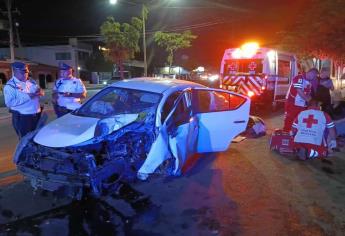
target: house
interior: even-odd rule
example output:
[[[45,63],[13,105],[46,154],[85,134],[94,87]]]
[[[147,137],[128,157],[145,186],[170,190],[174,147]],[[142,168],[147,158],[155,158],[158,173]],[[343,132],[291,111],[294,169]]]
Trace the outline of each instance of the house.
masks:
[[[72,66],[75,70],[75,76],[91,83],[99,83],[99,81],[110,80],[115,80],[120,78],[120,74],[118,66],[106,63],[102,55],[100,60],[95,59],[94,51],[95,53],[102,54],[94,48],[96,41],[91,40],[90,43],[79,42],[77,38],[69,38],[68,44],[35,46],[15,48],[15,57],[23,61],[27,61],[35,65],[44,65],[45,67],[50,66],[53,68],[57,68],[60,63],[65,63]],[[124,63],[125,74],[125,78],[137,77],[142,75],[144,66],[142,61],[131,60]],[[10,56],[10,52],[9,48],[0,48],[0,60],[3,59],[4,63]],[[49,74],[47,74],[46,82],[50,82],[54,81],[57,75],[52,75],[52,80]],[[8,79],[9,71],[3,70],[4,78]],[[106,66],[108,64],[110,65],[108,69]],[[43,80],[43,75],[41,75],[41,80]]]
[[[190,75],[190,72],[185,69],[184,68],[179,66],[174,66],[170,67],[168,66],[164,66],[166,67],[161,67],[155,68],[155,71],[154,76],[160,77],[164,77],[184,79],[189,79]]]
[[[92,53],[93,49],[92,45],[80,42],[75,38],[70,38],[68,44],[63,45],[56,45],[36,46],[15,48],[15,58],[21,58],[25,60],[32,61],[36,63],[54,67],[58,67],[59,63],[65,63],[71,65],[75,69],[75,73],[77,77],[81,77],[83,79],[89,79],[89,74],[86,68],[86,61]],[[10,52],[9,48],[0,48],[0,58],[10,58]]]
[[[59,70],[57,66],[53,66],[30,61],[26,60],[17,60],[15,61],[20,61],[29,65],[30,75],[33,78],[39,83],[40,87],[44,89],[47,88],[47,84],[52,82],[55,81],[58,76],[58,74]],[[0,60],[0,84],[4,84],[9,80],[12,75],[11,63],[10,60]]]

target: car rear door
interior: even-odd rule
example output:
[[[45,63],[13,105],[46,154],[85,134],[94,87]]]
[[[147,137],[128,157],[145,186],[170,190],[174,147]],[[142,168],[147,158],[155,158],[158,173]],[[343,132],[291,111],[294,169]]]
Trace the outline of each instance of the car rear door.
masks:
[[[192,106],[194,117],[198,122],[197,153],[226,151],[234,137],[245,131],[249,117],[250,105],[250,99],[242,95],[232,92],[218,89],[202,88],[194,88],[192,91]]]

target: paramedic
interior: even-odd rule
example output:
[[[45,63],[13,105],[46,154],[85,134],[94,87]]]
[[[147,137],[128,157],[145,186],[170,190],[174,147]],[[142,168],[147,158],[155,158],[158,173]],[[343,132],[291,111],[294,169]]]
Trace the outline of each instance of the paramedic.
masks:
[[[13,72],[13,77],[8,81],[4,87],[4,97],[6,106],[9,108],[10,113],[12,113],[12,124],[19,138],[21,138],[30,132],[36,129],[39,120],[41,115],[41,109],[39,101],[39,96],[44,96],[44,92],[37,84],[33,79],[29,79],[29,71],[28,67],[25,63],[19,62],[15,62],[11,65]]]
[[[65,63],[61,63],[59,66],[61,78],[57,79],[53,88],[52,98],[52,102],[54,106],[55,112],[58,118],[80,107],[81,98],[82,99],[86,97],[86,89],[83,83],[80,79],[73,76],[73,68]]]
[[[311,81],[316,79],[319,71],[315,68],[313,68],[304,74],[300,74],[293,78],[289,89],[287,93],[285,107],[284,127],[283,128],[284,131],[290,131],[293,121],[300,112],[306,109],[306,104],[311,98]]]
[[[332,151],[333,148],[336,148],[336,135],[335,126],[333,122],[328,114],[320,110],[319,102],[315,100],[310,100],[308,109],[299,113],[295,119],[292,126],[292,132],[294,136],[294,148],[296,149],[298,157],[303,160],[315,158],[320,157],[326,157],[328,153]]]

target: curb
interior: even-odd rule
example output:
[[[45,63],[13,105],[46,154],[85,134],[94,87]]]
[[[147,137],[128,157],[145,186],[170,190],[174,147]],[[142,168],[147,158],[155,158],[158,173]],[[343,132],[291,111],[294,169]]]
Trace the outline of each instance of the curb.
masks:
[[[0,116],[0,120],[10,119],[12,116],[10,115],[6,116]]]
[[[12,116],[9,112],[7,107],[0,107],[0,120],[8,119],[12,117]]]

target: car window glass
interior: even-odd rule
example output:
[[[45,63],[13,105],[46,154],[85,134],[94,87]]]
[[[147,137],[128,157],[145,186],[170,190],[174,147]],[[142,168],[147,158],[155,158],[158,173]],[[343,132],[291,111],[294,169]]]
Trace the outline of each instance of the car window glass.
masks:
[[[205,112],[209,112],[224,111],[229,110],[230,106],[230,94],[223,92],[214,91],[200,90],[201,91],[197,91],[198,102],[197,107],[198,112],[205,113]]]
[[[131,114],[145,112],[149,110],[155,110],[161,98],[160,94],[137,90],[131,89],[109,87],[94,96],[88,101],[79,109],[73,114],[78,115],[99,118],[104,118],[113,116],[121,114]]]
[[[184,97],[178,101],[178,103],[176,109],[173,114],[174,115],[172,115],[174,119],[179,119],[179,117],[181,117],[187,114],[188,113],[189,115],[186,102],[185,97]]]
[[[184,96],[179,99],[175,109],[173,113],[170,117],[168,123],[173,125],[173,127],[177,127],[183,124],[185,124],[189,122],[190,118],[190,111],[191,111],[188,106],[186,101],[186,97]]]
[[[241,105],[245,103],[246,99],[240,96],[232,94],[230,94],[230,110],[234,110],[238,109]]]
[[[210,101],[211,103],[210,95],[208,91],[200,90],[201,91],[196,91],[197,95],[198,105],[197,103],[198,111],[203,113],[204,112],[209,112],[210,110]]]
[[[211,111],[224,111],[229,110],[230,104],[229,99],[230,97],[228,93],[220,92],[213,92],[215,91],[209,93],[211,93]]]
[[[176,100],[179,96],[181,94],[181,90],[170,95],[165,102],[162,109],[161,120],[162,124],[164,122],[166,118],[169,114],[174,105]]]
[[[186,104],[187,107],[191,107],[192,105],[191,106],[192,97],[191,90],[185,92]]]

